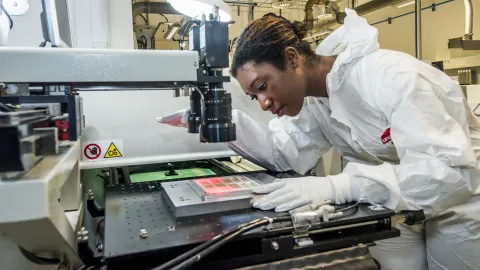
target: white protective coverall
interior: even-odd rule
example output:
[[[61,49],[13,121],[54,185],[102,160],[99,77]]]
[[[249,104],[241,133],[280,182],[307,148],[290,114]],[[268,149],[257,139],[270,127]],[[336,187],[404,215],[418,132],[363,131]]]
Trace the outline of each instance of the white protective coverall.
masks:
[[[429,269],[480,269],[480,196],[474,196],[479,182],[478,166],[480,158],[480,126],[466,101],[458,84],[442,72],[404,53],[379,49],[376,28],[372,27],[352,10],[346,10],[347,16],[344,24],[320,44],[315,53],[323,56],[338,55],[331,71],[327,77],[328,98],[306,97],[301,113],[293,118],[285,116],[271,120],[268,127],[259,124],[240,111],[234,111],[234,120],[237,126],[237,140],[227,144],[248,154],[256,159],[281,171],[292,169],[300,173],[305,173],[314,166],[320,156],[333,146],[350,162],[340,175],[330,176],[337,192],[346,193],[352,187],[360,189],[361,201],[381,204],[388,208],[398,210],[414,210],[423,209],[429,219],[424,225],[413,228],[401,226],[402,237],[378,242],[371,252],[382,264],[382,269],[426,269],[427,259]]]

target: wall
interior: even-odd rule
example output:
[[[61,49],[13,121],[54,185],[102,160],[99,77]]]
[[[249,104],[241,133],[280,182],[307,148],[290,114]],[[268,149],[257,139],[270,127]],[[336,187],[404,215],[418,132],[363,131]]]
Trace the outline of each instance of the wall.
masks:
[[[229,28],[230,39],[232,39],[240,34],[241,30],[245,28],[248,24],[248,11],[250,7],[243,5],[238,6],[232,6],[232,20],[236,22]],[[282,10],[281,15],[287,19],[293,21],[297,20],[302,21],[304,18],[303,8],[299,8],[295,9],[286,9]],[[255,7],[254,12],[254,19],[257,19],[268,13],[274,13],[280,16],[280,10],[278,9],[270,8],[268,3],[263,6],[259,3],[260,7]]]
[[[12,16],[12,18],[14,25],[10,32],[8,41],[7,46],[19,46],[34,47],[38,47],[40,43],[44,41],[43,37],[41,24],[40,17],[40,12],[42,11],[42,7],[40,1],[33,1],[31,0],[28,2],[30,7],[26,14],[22,16]]]
[[[422,52],[424,60],[443,60],[449,58],[449,54],[447,45],[448,39],[462,36],[464,29],[464,6],[462,0],[456,0],[437,7],[434,13],[431,9],[422,11],[422,37],[423,47]],[[415,56],[415,37],[414,14],[411,14],[392,21],[392,24],[382,23],[375,26],[379,31],[379,42],[382,48],[402,51]],[[398,9],[393,7],[389,7],[372,13],[365,16],[370,23],[373,23],[408,12],[415,10],[412,4],[410,6]],[[476,12],[474,19],[474,39],[480,39],[480,14]],[[474,6],[474,11],[480,10],[480,1],[472,1]],[[430,5],[433,1],[422,1],[424,7]]]
[[[108,16],[106,0],[67,0],[68,2],[73,47],[84,48],[108,48],[108,26],[106,20]],[[31,0],[28,2],[30,7],[26,14],[19,16],[11,16],[14,22],[14,26],[9,35],[8,46],[37,47],[44,41],[40,18],[40,14],[42,10],[41,0]]]
[[[109,48],[122,49],[133,49],[134,40],[134,35],[132,25],[132,5],[131,0],[108,0],[108,13],[107,15],[109,19],[108,21],[109,31]]]

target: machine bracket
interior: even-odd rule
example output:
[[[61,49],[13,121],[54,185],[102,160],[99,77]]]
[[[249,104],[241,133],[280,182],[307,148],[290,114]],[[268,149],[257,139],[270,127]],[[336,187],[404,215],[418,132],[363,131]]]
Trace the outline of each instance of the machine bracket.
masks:
[[[284,253],[292,251],[294,247],[294,240],[292,235],[288,235],[290,236],[282,236],[273,238],[263,239],[262,242],[262,254],[268,255],[273,254]]]

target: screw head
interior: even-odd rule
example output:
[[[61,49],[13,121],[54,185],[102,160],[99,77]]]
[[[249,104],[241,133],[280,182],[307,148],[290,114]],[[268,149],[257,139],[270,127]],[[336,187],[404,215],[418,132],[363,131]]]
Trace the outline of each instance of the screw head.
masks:
[[[140,229],[140,236],[143,238],[147,238],[148,237],[148,233],[146,229]]]
[[[274,242],[271,243],[271,248],[276,251],[279,250],[279,244],[278,243],[274,241]]]

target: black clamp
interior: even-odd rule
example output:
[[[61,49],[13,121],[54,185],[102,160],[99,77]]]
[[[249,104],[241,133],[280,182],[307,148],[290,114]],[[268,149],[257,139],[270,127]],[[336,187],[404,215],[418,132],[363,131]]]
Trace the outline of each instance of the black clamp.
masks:
[[[174,165],[170,163],[168,163],[168,170],[169,171],[165,172],[165,176],[171,176],[178,175],[178,174],[174,169]]]

